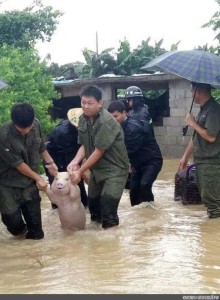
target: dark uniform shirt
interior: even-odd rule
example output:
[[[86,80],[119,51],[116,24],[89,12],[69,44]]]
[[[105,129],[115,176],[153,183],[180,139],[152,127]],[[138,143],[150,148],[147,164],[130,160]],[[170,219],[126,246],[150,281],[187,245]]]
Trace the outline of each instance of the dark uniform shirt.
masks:
[[[125,145],[124,140],[124,136],[123,131],[121,127],[118,123],[107,110],[103,108],[96,116],[93,124],[91,124],[90,118],[83,115],[80,118],[78,130],[78,144],[84,145],[86,158],[87,158],[94,152],[95,148],[105,150],[104,155],[100,159],[91,169],[95,177],[99,180],[103,180],[115,175],[124,175],[128,173],[129,162]]]
[[[153,133],[151,124],[145,120],[139,121],[129,115],[122,125],[123,131],[124,129],[126,147],[131,165],[136,168],[142,167],[144,163],[145,164],[157,164],[162,162],[162,155],[160,149],[156,140]]]
[[[67,120],[62,120],[54,129],[51,133],[48,138],[47,147],[47,149],[49,153],[55,162],[60,172],[62,171],[66,171],[67,166],[75,156],[79,148],[79,146],[77,143],[78,132],[75,126],[71,124],[70,120],[65,119]]]
[[[216,141],[213,143],[211,143],[202,138],[197,132],[194,132],[193,137],[193,151],[194,159],[195,163],[220,163],[220,105],[213,99],[208,100],[201,108],[196,120],[199,125],[203,128],[207,129],[208,134],[216,138]]]
[[[130,115],[136,119],[136,120],[141,121],[147,122],[151,130],[151,134],[154,136],[155,136],[153,126],[153,122],[151,117],[149,113],[148,107],[145,105],[140,105],[135,108]]]
[[[4,186],[13,187],[24,188],[30,185],[33,181],[33,180],[20,173],[15,167],[20,164],[24,162],[34,171],[38,173],[39,171],[39,153],[42,153],[46,148],[42,135],[39,122],[35,118],[34,124],[30,132],[26,136],[22,136],[16,129],[14,125],[11,121],[4,124],[0,127],[0,184]]]

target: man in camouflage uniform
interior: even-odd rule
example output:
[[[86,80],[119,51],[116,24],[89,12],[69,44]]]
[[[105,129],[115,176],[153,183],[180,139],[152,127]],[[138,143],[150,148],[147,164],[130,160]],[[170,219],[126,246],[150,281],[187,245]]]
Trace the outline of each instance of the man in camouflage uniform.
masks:
[[[186,121],[187,125],[193,128],[194,132],[191,140],[183,156],[180,161],[180,169],[185,168],[189,158],[193,152],[193,154],[196,165],[197,180],[200,193],[203,202],[207,208],[207,211],[209,218],[213,218],[220,217],[220,105],[215,100],[211,98],[211,86],[207,84],[192,83],[192,93],[195,94],[195,102],[200,105],[200,111],[196,119],[195,119],[191,113],[186,116]]]
[[[91,221],[102,222],[102,227],[106,229],[118,225],[119,221],[117,211],[120,199],[122,195],[128,175],[129,163],[127,153],[124,142],[124,136],[122,128],[106,109],[103,108],[102,99],[102,94],[99,88],[95,86],[86,86],[81,93],[81,104],[83,111],[79,121],[78,134],[78,142],[81,146],[77,154],[67,168],[74,184],[80,181],[82,173],[89,169],[91,170],[88,191],[88,202],[91,215]],[[79,163],[86,157],[86,161],[80,168]]]
[[[26,239],[41,239],[45,236],[42,227],[39,189],[44,191],[48,184],[40,177],[38,168],[39,166],[39,153],[45,161],[52,175],[57,172],[57,168],[47,150],[43,140],[39,122],[35,118],[34,108],[28,103],[21,103],[12,107],[11,114],[11,120],[0,127],[0,209],[2,221],[6,226],[8,230],[11,234],[16,236],[26,232]]]

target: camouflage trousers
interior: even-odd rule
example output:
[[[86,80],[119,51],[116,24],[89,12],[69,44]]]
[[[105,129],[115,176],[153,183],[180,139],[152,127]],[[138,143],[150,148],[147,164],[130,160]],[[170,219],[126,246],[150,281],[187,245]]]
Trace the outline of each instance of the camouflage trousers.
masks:
[[[207,208],[207,211],[209,218],[213,218],[220,217],[220,165],[216,164],[197,164],[196,167],[196,173],[198,186],[202,201]]]
[[[113,176],[102,181],[98,181],[91,172],[90,179],[88,189],[88,204],[91,216],[91,220],[100,223],[102,223],[102,227],[106,229],[107,228],[117,225],[119,225],[119,218],[117,212],[119,203],[127,180],[127,174],[121,175]]]

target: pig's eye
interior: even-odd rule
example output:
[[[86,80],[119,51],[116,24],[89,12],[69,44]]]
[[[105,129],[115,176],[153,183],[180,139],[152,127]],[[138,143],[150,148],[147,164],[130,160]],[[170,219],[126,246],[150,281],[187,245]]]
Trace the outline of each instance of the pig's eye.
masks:
[[[69,181],[69,178],[64,179],[67,181]]]

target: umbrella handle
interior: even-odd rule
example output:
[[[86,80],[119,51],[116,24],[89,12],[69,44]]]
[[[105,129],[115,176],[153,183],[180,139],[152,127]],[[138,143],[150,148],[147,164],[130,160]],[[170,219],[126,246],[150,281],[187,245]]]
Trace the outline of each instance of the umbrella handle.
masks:
[[[196,83],[195,90],[193,96],[193,97],[190,109],[189,113],[191,113],[193,106],[194,101],[196,92],[197,90],[197,85]],[[188,125],[186,125],[186,126],[182,128],[182,135],[185,136],[188,130]]]

